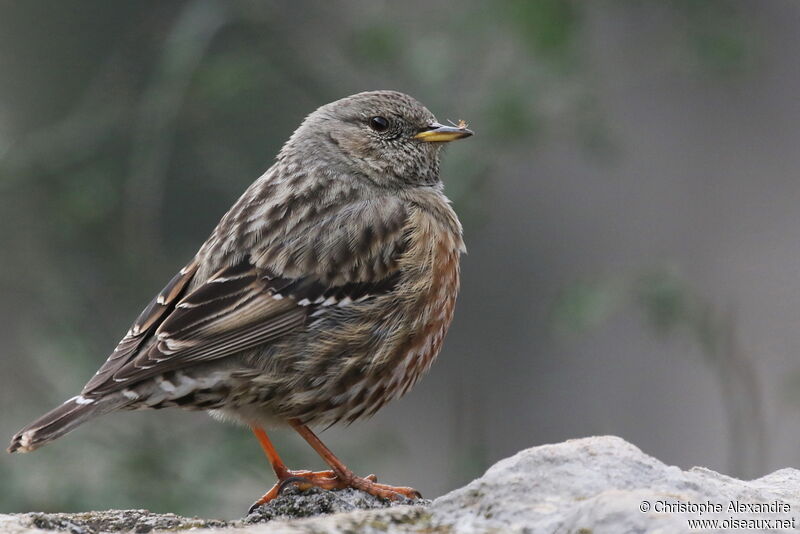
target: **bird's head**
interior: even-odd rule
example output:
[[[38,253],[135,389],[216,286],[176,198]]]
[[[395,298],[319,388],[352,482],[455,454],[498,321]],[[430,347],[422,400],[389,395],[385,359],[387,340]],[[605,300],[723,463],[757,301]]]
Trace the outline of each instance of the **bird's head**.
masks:
[[[324,105],[308,116],[283,148],[282,155],[314,157],[320,164],[340,168],[344,166],[352,172],[359,173],[381,186],[398,187],[436,184],[439,180],[439,154],[442,146],[447,142],[470,136],[474,133],[463,126],[446,126],[439,123],[431,112],[415,99],[403,93],[392,91],[374,91],[360,93]]]

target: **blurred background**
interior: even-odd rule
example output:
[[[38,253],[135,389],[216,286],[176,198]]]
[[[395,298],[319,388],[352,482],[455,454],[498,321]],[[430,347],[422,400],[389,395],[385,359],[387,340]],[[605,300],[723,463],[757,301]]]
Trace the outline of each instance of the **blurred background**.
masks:
[[[800,462],[800,179],[800,67],[800,5],[796,1],[578,0],[281,2],[252,0],[114,1],[0,0],[0,432],[4,440],[29,421],[79,391],[151,297],[195,251],[234,199],[262,172],[303,117],[323,103],[360,91],[389,88],[409,92],[444,119],[466,119],[478,135],[448,148],[442,167],[446,189],[464,223],[469,254],[463,258],[463,284],[455,320],[439,359],[421,385],[368,421],[326,431],[322,437],[357,473],[377,472],[383,482],[412,485],[433,498],[466,483],[494,462],[529,446],[595,434],[618,434],[661,460],[684,467],[700,465],[749,479]],[[274,481],[257,443],[245,429],[213,422],[204,414],[163,411],[119,414],[98,420],[31,455],[0,456],[0,512],[139,508],[202,516],[239,517]],[[314,452],[289,430],[276,430],[272,437],[292,468],[323,468]]]

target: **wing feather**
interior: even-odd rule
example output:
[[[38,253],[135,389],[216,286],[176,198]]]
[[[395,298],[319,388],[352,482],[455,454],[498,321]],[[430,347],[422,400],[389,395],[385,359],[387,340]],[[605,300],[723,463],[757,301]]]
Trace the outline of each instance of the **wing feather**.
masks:
[[[395,201],[381,202],[375,200],[361,202],[320,220],[313,232],[306,225],[261,249],[252,250],[251,256],[224,267],[189,292],[189,283],[200,270],[194,262],[177,274],[142,313],[107,361],[84,389],[83,395],[102,395],[168,371],[234,355],[275,341],[304,329],[311,316],[317,317],[321,308],[363,300],[392,291],[400,279],[398,259],[405,249],[407,238],[404,232],[405,207]]]
[[[87,395],[108,381],[112,375],[124,366],[142,345],[144,341],[150,337],[154,331],[156,326],[175,305],[180,296],[182,296],[197,270],[198,266],[194,261],[179,271],[168,283],[164,288],[145,308],[137,318],[129,330],[103,365],[85,386],[81,394]]]

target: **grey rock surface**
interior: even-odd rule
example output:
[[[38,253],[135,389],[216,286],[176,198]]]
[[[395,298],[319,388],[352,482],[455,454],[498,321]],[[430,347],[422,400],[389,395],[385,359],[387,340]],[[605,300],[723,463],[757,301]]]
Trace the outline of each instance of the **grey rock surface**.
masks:
[[[41,513],[25,514],[30,526],[44,530],[66,531],[72,534],[97,534],[103,532],[132,532],[136,534],[146,534],[156,530],[168,530],[198,528],[224,527],[229,524],[225,521],[182,517],[174,514],[155,514],[145,510],[111,510],[107,511],[79,513],[72,514],[62,513],[47,514]]]
[[[528,449],[495,464],[481,478],[432,502],[386,507],[384,503],[358,491],[294,493],[287,494],[242,520],[229,522],[182,518],[172,515],[156,515],[141,511],[115,511],[80,514],[36,514],[0,515],[0,532],[14,534],[52,534],[52,529],[78,534],[122,531],[140,533],[195,529],[203,534],[393,532],[508,532],[597,534],[711,532],[747,531],[754,532],[788,532],[800,529],[800,470],[784,469],[752,481],[737,480],[700,467],[685,471],[659,462],[618,437],[594,437]],[[317,514],[330,514],[299,519],[295,518]],[[689,521],[712,521],[693,525]]]
[[[784,469],[754,481],[741,481],[697,466],[685,472],[677,467],[666,465],[618,437],[594,437],[527,449],[494,465],[479,479],[434,501],[430,511],[436,521],[446,524],[456,532],[484,532],[492,530],[518,532],[577,533],[593,534],[713,532],[744,530],[723,520],[771,520],[773,525],[752,523],[751,532],[786,532],[800,527],[800,470]],[[782,511],[751,513],[728,510],[732,502],[737,506],[783,504]],[[719,520],[719,528],[697,525],[693,529],[688,520]],[[701,505],[707,508],[721,506],[723,511],[710,513],[699,509]],[[776,528],[776,520],[789,521],[786,529]]]

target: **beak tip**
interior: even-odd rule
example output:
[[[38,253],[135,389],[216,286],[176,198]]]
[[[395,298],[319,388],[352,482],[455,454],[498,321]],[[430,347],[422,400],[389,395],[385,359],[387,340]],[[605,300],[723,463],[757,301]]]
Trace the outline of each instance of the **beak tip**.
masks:
[[[414,136],[415,139],[426,142],[448,142],[472,136],[475,133],[465,127],[451,126],[446,126],[438,123],[434,123],[427,129],[420,132]]]

